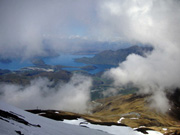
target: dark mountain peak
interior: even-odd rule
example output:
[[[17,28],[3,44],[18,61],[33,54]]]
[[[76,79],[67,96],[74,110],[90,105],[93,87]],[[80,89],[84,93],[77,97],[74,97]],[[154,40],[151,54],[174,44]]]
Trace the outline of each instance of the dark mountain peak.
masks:
[[[140,46],[134,45],[136,46],[132,46],[128,48],[121,49],[114,51],[110,50],[106,50],[97,54],[92,58],[85,58],[87,57],[77,59],[74,61],[88,64],[94,64],[111,65],[117,65],[122,62],[126,60],[127,56],[134,53],[135,54],[142,56],[146,56],[144,54],[148,52],[150,52],[154,49],[152,47],[148,46]]]
[[[143,48],[137,45],[133,45],[135,46],[131,46],[127,48],[124,49],[134,49]]]
[[[153,49],[153,47],[151,46],[143,46],[133,45],[135,46],[131,46],[127,48],[116,50],[119,51],[133,51],[131,52],[136,51],[134,52],[139,51],[146,51],[144,52],[148,51],[152,51]]]

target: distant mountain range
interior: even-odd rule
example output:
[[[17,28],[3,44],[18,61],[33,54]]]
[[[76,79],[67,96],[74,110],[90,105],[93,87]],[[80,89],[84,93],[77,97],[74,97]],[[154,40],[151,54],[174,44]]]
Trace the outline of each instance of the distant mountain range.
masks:
[[[89,64],[94,64],[111,65],[117,65],[122,62],[126,60],[127,56],[131,54],[136,54],[141,56],[145,56],[145,53],[150,52],[154,49],[153,48],[149,46],[144,46],[146,47],[140,46],[131,46],[131,47],[123,49],[119,49],[115,51],[109,50],[104,51],[97,54],[92,58],[88,58],[86,57],[75,59],[76,62],[84,63]]]

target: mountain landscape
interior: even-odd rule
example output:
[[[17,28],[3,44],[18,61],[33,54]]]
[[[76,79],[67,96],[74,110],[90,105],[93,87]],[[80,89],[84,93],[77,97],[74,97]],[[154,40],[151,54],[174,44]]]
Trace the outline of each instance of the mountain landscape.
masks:
[[[95,122],[91,121],[92,123],[89,122],[88,119],[85,119],[79,115],[78,117],[77,115],[70,113],[65,113],[65,115],[60,111],[45,111],[37,110],[33,112],[39,112],[40,115],[43,114],[48,116],[48,118],[53,118],[57,120],[62,120],[60,121],[56,121],[41,117],[34,114],[29,113],[12,106],[9,105],[3,102],[0,102],[0,121],[1,125],[0,132],[3,135],[22,135],[24,134],[47,135],[51,134],[56,135],[60,134],[63,135],[68,135],[72,134],[83,135],[85,134],[90,135],[96,135],[94,134],[103,135],[108,135],[112,134],[116,135],[120,134],[129,135],[129,134],[140,135],[148,134],[161,135],[159,132],[148,129],[142,130],[129,128],[124,125],[119,123],[107,122]],[[72,119],[73,117],[74,119],[73,121]],[[60,119],[57,118],[62,118]],[[80,118],[78,119],[75,118]]]
[[[172,134],[180,134],[179,123],[180,118],[179,117],[179,103],[179,90],[178,88],[174,94],[169,93],[168,97],[171,102],[172,108],[169,108],[168,112],[164,114],[154,109],[149,108],[149,103],[148,98],[151,95],[140,95],[135,93],[138,92],[138,88],[137,88],[132,85],[127,86],[123,86],[119,88],[119,92],[114,95],[108,96],[103,94],[110,88],[113,87],[112,80],[102,77],[103,73],[93,74],[93,75],[86,72],[76,71],[69,72],[69,71],[62,70],[60,66],[47,65],[43,60],[37,59],[32,62],[36,65],[33,68],[33,70],[27,67],[16,71],[5,70],[1,70],[1,74],[0,79],[1,83],[5,83],[23,85],[25,86],[30,85],[32,80],[39,77],[43,78],[47,78],[53,83],[48,87],[56,87],[61,83],[68,83],[74,72],[80,73],[89,76],[93,79],[93,84],[91,88],[91,102],[88,103],[88,110],[84,113],[76,113],[64,111],[56,110],[44,110],[40,109],[32,110],[28,110],[29,112],[37,114],[54,120],[63,121],[64,119],[72,121],[78,119],[83,119],[92,124],[105,125],[116,125],[127,126],[133,128],[143,133],[147,133],[148,130],[153,131],[157,131],[167,135]],[[112,53],[120,53],[116,56],[121,56],[126,59],[128,55],[127,56],[127,52],[131,54],[134,53],[145,57],[145,53],[150,53],[152,50],[152,48],[134,46],[126,49],[120,49]],[[102,52],[89,59],[94,59],[97,55],[97,58],[100,54],[101,58],[105,60],[107,55],[102,55],[105,52]],[[47,71],[47,69],[52,69],[51,71]],[[110,64],[108,62],[103,64]],[[84,127],[88,126],[82,124]],[[104,51],[107,52],[113,52],[111,51]],[[58,68],[52,68],[54,67],[60,67]],[[0,92],[3,94],[3,91]]]
[[[61,65],[49,65],[44,62],[43,59],[38,58],[33,60],[32,61],[34,65],[33,67],[25,67],[16,71],[13,71],[5,69],[1,69],[0,72],[1,76],[0,77],[0,82],[3,83],[23,85],[24,86],[29,85],[31,81],[37,78],[47,78],[52,82],[53,82],[52,86],[54,87],[60,83],[67,83],[73,75],[74,73],[81,74],[86,76],[90,76],[93,80],[93,84],[91,88],[91,99],[95,99],[102,98],[103,96],[103,92],[112,87],[113,87],[112,81],[113,80],[102,77],[103,72],[104,72],[110,68],[111,67],[104,68],[102,71],[95,74],[90,74],[88,71],[96,70],[98,68],[97,65],[92,64],[90,65],[79,67],[75,67],[81,70],[67,71],[62,69],[66,67],[73,68],[75,68],[74,67]],[[152,50],[152,47],[145,47],[133,46],[124,49],[120,49],[116,51],[113,51],[113,53],[109,50],[99,53],[92,58],[87,58],[91,60],[91,59],[95,59],[100,56],[105,65],[109,65],[110,60],[111,61],[116,61],[117,63],[116,59],[121,59],[125,60],[127,58],[128,54],[133,54],[133,53],[141,56],[148,52],[149,54]],[[119,94],[121,93],[125,94],[137,92],[137,88],[136,88],[132,86],[123,86],[120,88]],[[115,55],[112,57],[106,54],[103,53],[105,52],[110,53],[110,55]],[[108,60],[107,57],[112,58]],[[74,60],[77,61],[77,59]]]
[[[87,114],[80,114],[68,112],[53,110],[27,110],[30,112],[46,117],[56,120],[63,121],[61,120],[66,119],[73,120],[78,118],[82,118],[89,122],[94,124],[105,125],[115,125],[128,126],[137,130],[138,131],[145,133],[147,129],[148,130],[151,130],[158,131],[166,135],[176,135],[180,134],[179,115],[180,111],[178,110],[179,106],[179,102],[175,102],[179,99],[173,98],[174,99],[171,98],[175,95],[170,96],[172,104],[175,104],[169,110],[166,114],[164,114],[148,107],[148,103],[147,98],[150,95],[144,95],[130,94],[128,95],[119,95],[101,99],[96,100],[91,103],[94,106],[91,111],[93,113]],[[180,92],[177,90],[176,94]]]
[[[18,0],[14,1],[10,0],[0,0],[0,135],[91,135],[180,135],[180,37],[180,0],[83,0]]]

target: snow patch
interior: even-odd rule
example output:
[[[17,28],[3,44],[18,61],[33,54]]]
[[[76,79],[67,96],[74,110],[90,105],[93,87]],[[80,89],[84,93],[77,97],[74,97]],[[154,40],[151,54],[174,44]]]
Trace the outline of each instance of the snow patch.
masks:
[[[167,131],[167,128],[162,128],[162,130]]]
[[[46,118],[33,114],[24,111],[9,105],[0,101],[0,110],[7,112],[13,112],[13,114],[18,114],[17,116],[21,115],[23,119],[28,122],[34,125],[40,125],[40,127],[29,126],[18,122],[12,119],[9,119],[4,116],[0,116],[0,134],[3,135],[15,135],[19,134],[30,135],[109,135],[109,134],[102,131],[94,130],[95,129],[84,128],[79,126],[67,124],[64,123],[59,121],[56,121]]]
[[[129,127],[122,126],[118,126],[112,125],[114,126],[98,125],[92,124],[83,119],[69,120],[64,120],[63,122],[59,121],[56,121],[46,118],[33,114],[24,111],[9,105],[1,101],[0,102],[0,110],[5,111],[22,118],[23,119],[31,124],[35,125],[39,125],[40,126],[36,126],[26,125],[12,119],[8,119],[7,117],[0,116],[0,124],[1,126],[0,131],[1,135],[15,135],[19,134],[32,135],[111,135],[145,135],[142,133],[138,132],[133,129]],[[161,133],[154,131],[147,131],[149,135],[162,135]],[[119,121],[121,122],[123,118],[122,117]]]
[[[156,131],[148,130],[147,129],[148,134],[151,135],[164,135],[161,133]]]
[[[117,123],[121,123],[123,119],[124,119],[126,118],[122,117],[117,121]]]
[[[140,119],[138,118],[129,118],[132,119]]]
[[[65,123],[77,125],[84,127],[88,127],[89,128],[98,130],[106,132],[113,135],[145,135],[143,134],[142,134],[139,132],[133,130],[132,128],[123,126],[118,126],[112,125],[114,126],[98,125],[92,124],[83,119],[79,119],[75,120],[64,120],[63,122]]]

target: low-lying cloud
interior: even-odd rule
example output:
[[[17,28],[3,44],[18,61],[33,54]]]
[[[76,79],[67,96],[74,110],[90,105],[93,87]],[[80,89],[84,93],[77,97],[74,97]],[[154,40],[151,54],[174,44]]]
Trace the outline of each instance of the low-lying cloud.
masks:
[[[14,1],[8,0],[1,0],[0,3],[0,38],[0,57],[15,58],[13,57],[19,58],[26,59],[39,56],[44,56],[48,55],[48,50],[57,52],[69,49],[71,50],[71,47],[77,46],[79,42],[83,44],[86,37],[88,28],[92,25],[94,16],[94,0],[90,1],[86,1],[82,0],[75,1],[53,0],[18,0]],[[72,42],[73,38],[78,39],[77,43],[72,45],[73,41]]]
[[[115,0],[113,1],[107,1],[102,5],[103,19],[109,26],[107,30],[120,35],[124,40],[132,40],[140,42],[146,44],[151,44],[154,48],[151,54],[147,54],[147,57],[142,57],[138,55],[132,54],[128,56],[126,61],[120,64],[119,63],[119,67],[111,69],[105,73],[105,76],[114,79],[114,86],[121,86],[126,85],[130,83],[139,88],[141,94],[153,94],[149,100],[152,102],[151,106],[156,108],[162,112],[166,112],[170,107],[170,102],[166,97],[166,91],[171,91],[177,87],[180,87],[180,46],[180,37],[179,39],[180,31],[180,11],[179,7],[180,5],[180,1],[174,0],[170,1],[158,0],[146,1],[140,0],[142,1],[119,0],[121,1]]]
[[[0,94],[0,99],[5,101],[6,102],[14,105],[21,108],[26,109],[36,109],[37,107],[40,109],[55,109],[69,111],[75,112],[82,113],[86,112],[88,108],[88,103],[90,100],[90,88],[92,84],[92,81],[90,77],[88,77],[80,75],[75,74],[68,83],[63,84],[59,84],[55,87],[51,87],[53,83],[46,78],[38,78],[34,80],[31,81],[30,85],[24,86],[17,85],[13,84],[1,84],[0,86],[0,90],[1,96]]]

